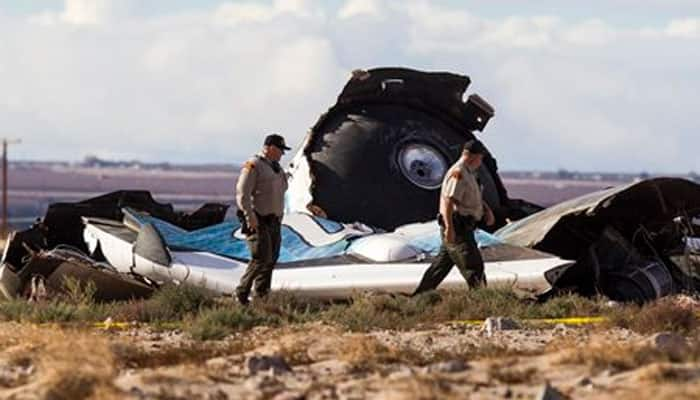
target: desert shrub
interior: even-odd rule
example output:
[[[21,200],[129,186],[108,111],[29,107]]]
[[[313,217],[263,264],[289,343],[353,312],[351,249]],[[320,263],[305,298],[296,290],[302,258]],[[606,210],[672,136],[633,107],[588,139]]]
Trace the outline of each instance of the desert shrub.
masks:
[[[74,277],[64,275],[62,284],[63,288],[63,294],[58,298],[72,304],[83,305],[92,305],[94,302],[94,298],[97,288],[93,281],[82,281]]]
[[[330,322],[338,323],[353,331],[365,331],[373,329],[408,329],[416,326],[429,309],[425,302],[420,302],[413,298],[402,296],[380,295],[369,295],[365,294],[354,297],[349,304],[334,304],[321,314],[321,319]]]
[[[254,308],[262,313],[277,317],[282,321],[289,323],[294,323],[307,322],[315,319],[321,311],[328,307],[328,302],[304,297],[289,291],[279,291],[271,293],[267,296],[261,299],[256,299],[253,303]]]
[[[213,295],[207,290],[197,287],[186,285],[166,285],[157,290],[151,298],[145,301],[151,303],[152,307],[162,310],[165,319],[180,319],[186,315],[200,310],[201,308],[213,305]]]
[[[508,316],[517,318],[523,316],[528,306],[526,301],[522,299],[514,292],[507,288],[481,288],[473,290],[457,291],[449,291],[443,292],[441,301],[435,304],[431,313],[433,322],[456,320],[460,320],[483,319],[492,316]]]
[[[543,303],[539,303],[535,306],[531,307],[528,313],[528,318],[557,318],[572,317],[595,316],[608,312],[611,309],[605,305],[606,299],[601,297],[589,298],[574,294],[565,294],[553,298]]]
[[[144,300],[131,300],[127,302],[118,303],[114,308],[114,318],[118,320],[128,321],[149,322],[158,322],[177,321],[181,320],[187,316],[198,312],[214,305],[214,296],[209,292],[200,288],[189,286],[185,286],[167,285],[157,290],[151,298]]]
[[[183,322],[185,329],[194,339],[201,340],[212,340],[221,339],[232,332],[248,330],[256,326],[264,325],[268,326],[273,325],[277,325],[281,322],[279,318],[268,314],[262,313],[250,307],[244,307],[237,306],[233,307],[218,307],[210,309],[205,309],[195,316]]]
[[[24,317],[32,313],[35,306],[23,299],[11,299],[13,300],[0,301],[0,318],[6,321],[21,321],[23,317]]]

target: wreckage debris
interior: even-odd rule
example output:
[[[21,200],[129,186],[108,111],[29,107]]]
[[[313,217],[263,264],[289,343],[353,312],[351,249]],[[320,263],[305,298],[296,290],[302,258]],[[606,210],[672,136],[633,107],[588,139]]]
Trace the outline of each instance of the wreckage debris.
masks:
[[[448,73],[432,73],[400,68],[379,68],[355,73],[342,90],[336,103],[314,125],[290,167],[289,207],[291,211],[311,212],[319,216],[346,223],[360,222],[386,230],[392,230],[401,225],[434,220],[437,210],[440,184],[447,169],[458,159],[464,143],[475,138],[474,132],[483,130],[494,114],[494,109],[475,93],[463,100],[470,81],[469,77]],[[505,224],[506,218],[517,219],[542,208],[509,198],[499,176],[495,158],[488,152],[479,173],[485,198],[496,214],[498,227]]]
[[[117,213],[100,205],[96,211],[83,206],[93,201],[80,202],[80,209],[89,215],[110,213],[123,216],[120,220],[89,216],[79,218],[84,228],[78,235],[82,240],[50,247],[49,233],[61,228],[44,221],[26,231],[17,233],[11,241],[0,269],[0,286],[7,297],[30,294],[25,289],[33,276],[41,275],[46,284],[60,281],[59,276],[68,275],[94,280],[97,285],[96,297],[101,301],[147,296],[152,288],[167,283],[186,284],[201,287],[219,294],[230,294],[246,267],[250,254],[237,221],[224,221],[193,230],[186,229],[137,209],[125,207]],[[287,213],[282,222],[282,249],[272,284],[273,289],[293,290],[305,295],[320,298],[348,298],[359,291],[384,291],[410,293],[439,248],[439,228],[436,222],[410,224],[385,233],[362,224],[344,224],[303,213]],[[476,239],[483,248],[489,285],[508,284],[533,293],[540,293],[551,288],[544,273],[569,262],[545,253],[502,243],[497,237],[480,230]],[[464,280],[456,270],[443,283],[442,288],[464,287]],[[65,203],[63,209],[72,210]]]
[[[697,291],[698,258],[691,216],[700,215],[700,185],[677,179],[656,179],[608,190],[550,208],[500,230],[494,237],[482,231],[476,236],[483,249],[488,283],[508,282],[523,290],[544,294],[544,298],[563,292],[574,292],[589,296],[603,294],[616,301],[648,301],[684,290]],[[0,269],[0,288],[7,297],[21,295],[39,297],[42,285],[49,292],[58,292],[65,276],[97,283],[96,299],[105,301],[148,296],[158,284],[170,282],[192,284],[223,294],[230,293],[247,262],[247,248],[235,222],[222,222],[224,206],[219,207],[210,224],[195,230],[188,230],[147,213],[127,208],[116,209],[121,203],[104,204],[90,199],[71,209],[67,203],[61,206],[63,214],[82,221],[83,229],[68,243],[55,243],[55,233],[67,218],[47,218],[28,230],[16,233],[9,242]],[[312,296],[329,298],[351,296],[356,290],[411,291],[439,244],[438,228],[435,223],[411,224],[397,228],[394,232],[382,233],[362,224],[343,224],[307,214],[289,213],[283,221],[283,249],[272,288],[293,288]],[[121,220],[80,216],[81,212],[90,215],[121,215]],[[463,285],[463,280],[456,274],[443,287]],[[171,213],[171,220],[189,226],[175,213]],[[124,191],[101,197],[115,199],[123,197]],[[630,212],[638,200],[635,194],[641,194],[641,204]],[[664,202],[663,207],[650,203],[652,199]],[[579,248],[570,243],[579,237]],[[679,222],[678,215],[689,215]],[[532,249],[517,244],[529,244]]]
[[[696,292],[700,287],[700,253],[694,245],[700,227],[691,222],[700,212],[700,185],[681,178],[655,178],[603,190],[561,203],[504,227],[495,234],[509,244],[545,251],[576,262],[550,273],[550,280],[558,291],[572,291],[585,295],[604,294],[613,300],[645,302],[683,291]]]
[[[465,76],[446,73],[430,73],[399,68],[382,68],[355,72],[332,107],[316,122],[289,168],[290,180],[283,230],[283,245],[272,287],[292,288],[316,297],[344,297],[360,290],[411,292],[439,246],[439,231],[435,222],[441,177],[475,131],[482,131],[494,114],[493,108],[478,95],[463,96],[471,80]],[[682,291],[696,292],[700,285],[700,237],[696,236],[700,214],[700,185],[677,178],[650,179],[583,196],[544,210],[525,201],[510,199],[499,177],[495,158],[488,153],[479,172],[485,198],[497,216],[497,226],[516,220],[493,235],[478,231],[489,285],[503,283],[546,297],[569,291],[588,296],[603,294],[616,301],[647,301]],[[249,258],[248,250],[235,222],[223,221],[228,205],[208,204],[190,214],[175,211],[171,205],[157,203],[147,191],[119,191],[76,203],[52,203],[43,221],[10,237],[0,267],[0,289],[8,298],[26,293],[28,287],[54,289],[61,276],[72,276],[99,281],[96,296],[103,300],[146,295],[161,283],[172,282],[201,286],[218,293],[231,293]],[[441,287],[463,287],[463,280],[454,270]]]
[[[125,208],[133,207],[187,229],[201,228],[223,221],[228,206],[221,204],[207,204],[190,214],[175,211],[172,205],[157,203],[148,191],[118,191],[75,203],[56,203],[50,205],[44,218],[26,230],[13,233],[8,239],[0,268],[0,290],[7,299],[20,295],[37,298],[43,296],[40,292],[45,289],[48,293],[60,293],[65,291],[65,278],[77,279],[80,284],[92,283],[96,286],[95,301],[123,300],[148,297],[152,294],[155,284],[140,277],[118,272],[106,262],[101,250],[97,249],[88,257],[88,247],[83,238],[84,223],[83,218],[90,217],[123,220]]]

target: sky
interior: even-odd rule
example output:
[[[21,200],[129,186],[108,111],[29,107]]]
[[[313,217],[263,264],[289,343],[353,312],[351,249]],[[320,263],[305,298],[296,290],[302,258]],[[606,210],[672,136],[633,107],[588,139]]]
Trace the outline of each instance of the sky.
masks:
[[[700,2],[687,0],[592,0],[585,2],[498,0],[485,1],[365,0],[272,0],[268,1],[170,0],[0,0],[0,136],[23,140],[10,148],[12,159],[77,161],[90,154],[109,159],[134,159],[180,163],[238,163],[257,151],[266,132],[279,132],[297,146],[322,112],[332,105],[353,68],[396,66],[469,75],[473,82],[467,92],[482,95],[497,111],[481,137],[504,169],[608,171],[667,173],[700,172],[700,123],[697,116],[700,103]]]

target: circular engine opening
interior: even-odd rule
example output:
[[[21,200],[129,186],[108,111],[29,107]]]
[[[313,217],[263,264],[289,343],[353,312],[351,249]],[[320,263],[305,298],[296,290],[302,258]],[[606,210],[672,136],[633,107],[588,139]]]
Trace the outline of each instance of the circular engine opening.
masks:
[[[398,164],[403,175],[413,184],[424,189],[434,190],[440,187],[444,176],[449,166],[445,157],[435,148],[429,145],[420,143],[410,143],[402,147],[398,154]]]

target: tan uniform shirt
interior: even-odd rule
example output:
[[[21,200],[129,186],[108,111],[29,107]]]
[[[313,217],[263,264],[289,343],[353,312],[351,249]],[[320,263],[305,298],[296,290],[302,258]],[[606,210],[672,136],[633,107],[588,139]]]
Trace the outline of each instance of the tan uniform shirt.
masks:
[[[481,189],[476,178],[476,171],[470,171],[460,158],[446,173],[442,183],[441,196],[451,198],[454,202],[454,210],[464,216],[471,216],[478,221],[482,218],[484,211]]]
[[[238,208],[244,212],[249,223],[258,223],[255,212],[261,215],[265,215],[274,214],[282,218],[284,208],[284,194],[288,186],[286,174],[283,169],[277,174],[267,160],[262,159],[262,154],[251,159],[244,164],[238,179],[236,189],[236,201]]]

